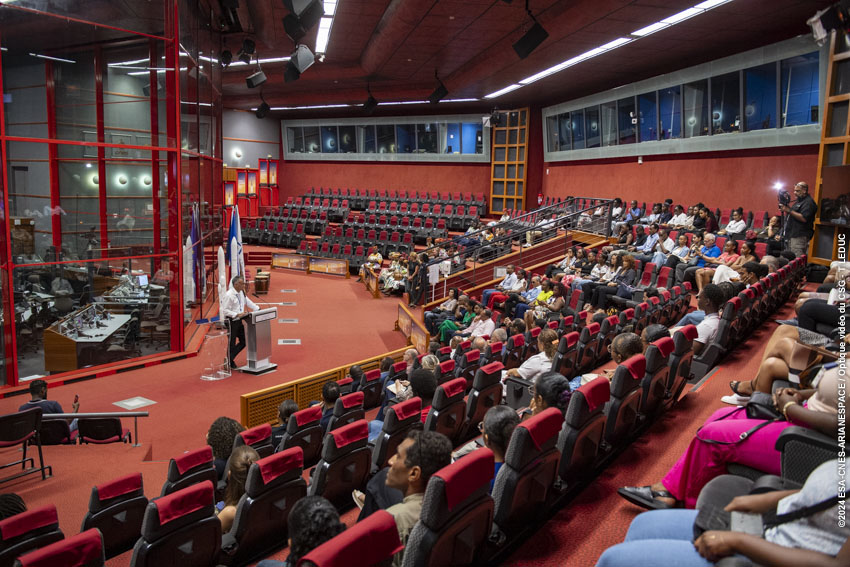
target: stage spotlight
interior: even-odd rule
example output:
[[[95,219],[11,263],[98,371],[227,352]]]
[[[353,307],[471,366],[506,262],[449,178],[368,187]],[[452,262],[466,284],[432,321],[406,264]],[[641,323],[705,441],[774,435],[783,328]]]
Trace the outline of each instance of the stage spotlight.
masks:
[[[313,27],[318,23],[324,14],[324,3],[320,0],[283,0],[283,4],[291,13],[284,17],[283,22],[285,32],[293,41],[297,42]]]
[[[255,52],[255,42],[249,38],[244,38],[242,45],[241,52],[251,55]]]
[[[258,70],[258,71],[254,73],[246,78],[246,83],[248,88],[255,88],[265,83],[267,79],[266,76],[262,70]]]
[[[219,62],[222,68],[226,68],[232,62],[233,56],[232,52],[228,48],[221,51],[219,58]]]
[[[255,116],[259,119],[264,119],[267,115],[270,110],[270,106],[263,99],[262,102],[259,106],[255,112]]]
[[[432,104],[436,104],[443,98],[448,95],[448,90],[443,83],[439,78],[437,71],[435,69],[435,78],[438,82],[438,86],[429,97],[428,101]]]
[[[362,107],[364,114],[371,115],[374,111],[378,105],[378,101],[370,94],[368,98],[365,102]]]
[[[292,82],[298,80],[303,72],[304,72],[315,63],[315,55],[303,44],[297,46],[295,50],[291,55],[284,72],[284,76],[285,82]]]
[[[549,34],[540,24],[535,21],[533,26],[517,42],[513,44],[513,48],[521,59],[528,57],[544,40],[548,38]]]

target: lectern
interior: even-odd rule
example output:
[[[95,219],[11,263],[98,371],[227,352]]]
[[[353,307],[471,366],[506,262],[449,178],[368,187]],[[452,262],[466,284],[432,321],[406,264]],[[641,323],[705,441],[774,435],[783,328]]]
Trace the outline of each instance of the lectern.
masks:
[[[273,307],[248,313],[244,318],[247,324],[246,340],[247,344],[247,364],[237,370],[251,374],[261,374],[276,369],[278,365],[270,363],[269,359],[271,354],[271,340],[270,323],[277,318],[277,308]]]

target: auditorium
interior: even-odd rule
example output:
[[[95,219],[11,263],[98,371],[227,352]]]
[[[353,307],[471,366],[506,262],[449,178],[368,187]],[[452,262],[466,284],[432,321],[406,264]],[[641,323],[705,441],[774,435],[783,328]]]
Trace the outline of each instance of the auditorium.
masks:
[[[845,505],[850,195],[850,0],[0,0],[0,567],[453,567],[503,565],[509,567],[782,567],[850,565]]]

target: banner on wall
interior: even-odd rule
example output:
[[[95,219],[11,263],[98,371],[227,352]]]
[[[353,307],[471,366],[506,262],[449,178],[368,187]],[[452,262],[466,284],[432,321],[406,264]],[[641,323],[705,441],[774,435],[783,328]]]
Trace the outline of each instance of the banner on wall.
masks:
[[[247,191],[247,172],[243,170],[237,172],[237,195],[245,195]]]
[[[257,171],[247,171],[247,194],[250,196],[256,196],[257,192]]]
[[[278,172],[278,160],[273,160],[269,162],[269,179],[268,183],[271,185],[277,185],[278,181],[277,182]]]
[[[224,182],[224,204],[229,207],[235,205],[235,183],[231,181],[232,182]]]
[[[260,185],[268,184],[269,162],[269,160],[265,159],[260,159],[258,165],[259,177],[259,181]]]

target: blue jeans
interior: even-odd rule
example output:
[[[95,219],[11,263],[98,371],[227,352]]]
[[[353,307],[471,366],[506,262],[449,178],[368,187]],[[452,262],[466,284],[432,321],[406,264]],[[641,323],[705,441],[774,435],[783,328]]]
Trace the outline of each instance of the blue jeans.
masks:
[[[376,439],[380,434],[382,430],[384,422],[377,420],[373,420],[369,422],[369,427],[368,440],[370,443]]]
[[[701,310],[698,310],[687,314],[679,321],[673,327],[680,327],[691,324],[697,325],[703,321],[705,317],[705,312]]]
[[[597,567],[655,567],[659,565],[674,565],[678,567],[707,567],[714,565],[699,555],[693,544],[693,524],[697,514],[697,510],[675,509],[644,512],[635,517],[630,526],[624,542],[608,549],[602,554],[597,562]]]
[[[518,303],[515,308],[515,318],[523,319],[524,315],[531,307],[528,303]]]

